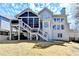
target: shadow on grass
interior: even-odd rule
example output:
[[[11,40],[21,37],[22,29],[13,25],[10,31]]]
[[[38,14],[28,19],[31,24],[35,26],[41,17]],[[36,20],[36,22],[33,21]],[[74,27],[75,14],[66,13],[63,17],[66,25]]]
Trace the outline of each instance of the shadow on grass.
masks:
[[[27,40],[4,40],[6,41],[2,40],[1,42],[0,40],[0,44],[12,44],[25,43],[34,43],[35,45],[31,48],[38,48],[42,49],[47,48],[54,45],[63,46],[67,47],[63,44],[66,42],[62,41],[55,41],[51,42],[41,41]]]
[[[35,43],[35,44],[39,42],[46,42],[44,41],[40,41],[28,40],[0,40],[0,44],[13,44],[24,43],[22,42],[27,43]]]
[[[14,44],[21,43],[19,41],[15,40],[0,40],[0,44]]]
[[[60,41],[62,42],[41,42],[37,43],[32,47],[35,48],[44,49],[49,47],[52,46],[56,45],[60,46],[64,46],[67,47],[67,46],[63,44],[67,42]]]

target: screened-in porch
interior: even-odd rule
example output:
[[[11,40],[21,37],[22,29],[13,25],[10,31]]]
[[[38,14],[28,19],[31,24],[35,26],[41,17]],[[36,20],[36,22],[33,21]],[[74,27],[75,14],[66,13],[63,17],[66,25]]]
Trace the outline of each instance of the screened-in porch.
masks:
[[[22,14],[18,17],[18,19],[22,19],[22,21],[29,25],[31,28],[40,28],[40,20],[38,16],[38,15],[35,14],[35,13],[28,11],[30,12],[26,12]]]
[[[39,28],[39,18],[35,17],[29,17],[27,18],[22,18],[22,20],[32,28]]]

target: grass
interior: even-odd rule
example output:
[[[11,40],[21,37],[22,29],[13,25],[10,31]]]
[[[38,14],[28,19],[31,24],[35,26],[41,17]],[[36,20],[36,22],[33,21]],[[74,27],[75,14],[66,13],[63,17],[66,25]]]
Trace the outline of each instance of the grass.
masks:
[[[65,55],[71,56],[74,55],[79,55],[79,44],[78,43],[70,42],[71,43],[63,42],[48,42],[34,41],[21,41],[23,40],[19,41],[15,40],[13,41],[0,41],[0,55],[5,56],[51,56],[58,55],[56,56],[60,55],[58,56]]]

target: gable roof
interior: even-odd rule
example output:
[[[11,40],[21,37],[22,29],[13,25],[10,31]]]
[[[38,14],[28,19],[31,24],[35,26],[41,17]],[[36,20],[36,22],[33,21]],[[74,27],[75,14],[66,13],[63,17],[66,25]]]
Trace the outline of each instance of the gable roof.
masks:
[[[48,11],[53,17],[53,12],[52,11],[45,7],[45,8],[41,10],[38,14],[42,13],[44,10]]]
[[[29,12],[31,12],[38,16],[38,14],[37,14],[33,11],[31,10],[33,9],[27,8],[25,9],[15,16],[16,18],[23,14],[23,13],[31,11]]]

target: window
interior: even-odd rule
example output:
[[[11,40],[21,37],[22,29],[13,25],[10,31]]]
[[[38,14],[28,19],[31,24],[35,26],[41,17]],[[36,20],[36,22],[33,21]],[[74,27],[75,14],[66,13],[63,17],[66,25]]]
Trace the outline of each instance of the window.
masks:
[[[61,18],[61,22],[65,21],[64,20],[64,18]]]
[[[3,35],[3,33],[4,32],[0,31],[0,35]]]
[[[9,33],[8,32],[0,31],[0,35],[9,35]]]
[[[7,35],[9,35],[8,31],[6,34]]]
[[[3,35],[8,35],[8,32],[3,32]]]
[[[0,34],[1,36],[1,31]]]
[[[34,28],[38,28],[39,26],[39,20],[40,19],[36,18],[34,20]]]
[[[37,15],[31,12],[29,12],[29,17],[32,16],[37,16]]]
[[[62,38],[62,33],[58,33],[58,38]]]
[[[33,28],[33,18],[29,18],[29,26]]]
[[[53,28],[55,30],[64,30],[64,25],[54,25]]]
[[[48,19],[48,15],[46,13],[45,18],[46,19]]]
[[[57,30],[60,30],[60,25],[57,25]]]
[[[42,22],[40,22],[40,27],[42,30],[43,25],[42,27]]]
[[[60,25],[54,25],[53,28],[55,30],[60,30],[61,26],[60,28]]]
[[[44,27],[47,28],[48,26],[48,22],[44,22]]]
[[[60,18],[54,18],[54,22],[60,22]]]
[[[61,29],[63,30],[64,29],[64,25],[61,25]]]
[[[55,26],[54,24],[53,29],[56,30],[56,25]]]
[[[28,16],[28,12],[26,12],[22,14],[18,17],[24,17]]]
[[[57,22],[60,22],[60,18],[57,18]]]
[[[64,18],[54,18],[54,22],[63,22],[64,20]]]
[[[54,22],[56,22],[56,18],[54,18]]]
[[[28,18],[22,18],[22,21],[26,23],[27,25],[28,23]]]
[[[42,15],[44,19],[48,19],[48,15],[47,14],[43,14],[45,15]]]

